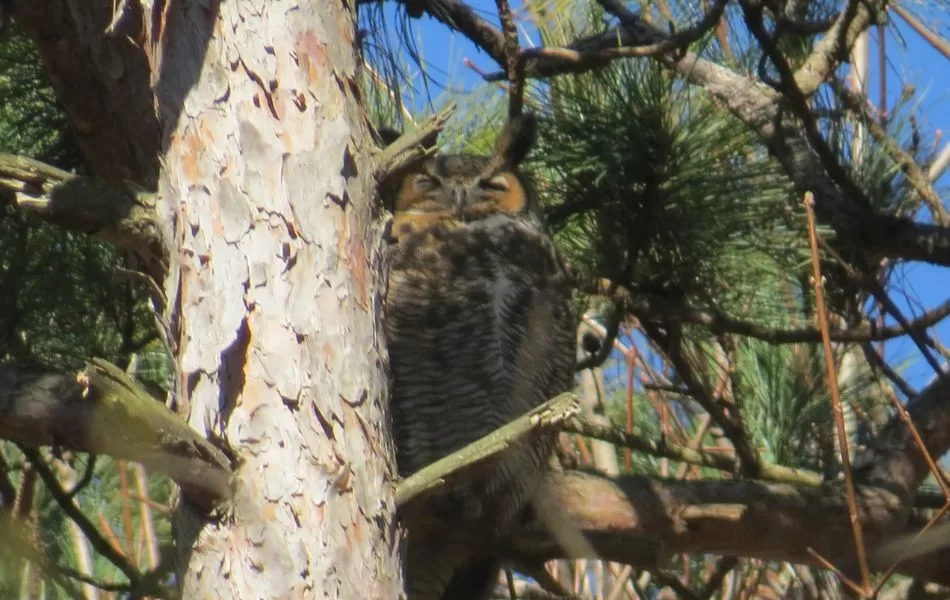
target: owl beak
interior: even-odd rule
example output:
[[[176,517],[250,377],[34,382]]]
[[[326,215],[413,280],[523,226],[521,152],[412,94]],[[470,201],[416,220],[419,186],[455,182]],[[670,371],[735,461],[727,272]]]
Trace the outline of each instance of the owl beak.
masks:
[[[457,187],[452,189],[452,199],[453,205],[457,213],[462,213],[468,202],[468,190],[462,187]]]

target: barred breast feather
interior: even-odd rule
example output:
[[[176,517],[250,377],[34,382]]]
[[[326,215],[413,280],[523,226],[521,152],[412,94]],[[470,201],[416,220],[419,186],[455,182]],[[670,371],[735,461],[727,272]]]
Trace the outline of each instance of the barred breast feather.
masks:
[[[534,215],[499,212],[474,221],[442,220],[404,235],[391,248],[389,285],[384,322],[393,380],[391,410],[399,473],[404,477],[480,438],[572,386],[574,357],[574,319],[567,276],[553,243]],[[546,466],[554,439],[541,439],[532,445],[511,449],[458,484],[427,497],[402,512],[408,531],[407,585],[410,600],[467,599],[481,597],[498,573],[492,549],[529,503]]]

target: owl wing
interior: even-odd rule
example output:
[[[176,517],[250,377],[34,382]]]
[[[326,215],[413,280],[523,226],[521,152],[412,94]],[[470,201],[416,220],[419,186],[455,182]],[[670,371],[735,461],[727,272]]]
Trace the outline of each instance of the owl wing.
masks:
[[[392,416],[399,471],[404,477],[484,436],[572,386],[574,358],[574,320],[567,278],[551,240],[532,222],[502,214],[467,224],[442,224],[402,237],[393,249],[385,321],[393,377]],[[402,512],[410,531],[406,577],[412,600],[439,599],[455,577],[494,571],[489,549],[530,499],[543,471],[554,439],[542,438],[529,445],[510,449],[463,481]]]

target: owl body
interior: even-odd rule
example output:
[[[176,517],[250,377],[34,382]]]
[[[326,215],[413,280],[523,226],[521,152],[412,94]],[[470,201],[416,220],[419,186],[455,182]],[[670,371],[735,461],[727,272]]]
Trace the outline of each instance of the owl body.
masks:
[[[507,129],[491,157],[437,156],[403,181],[396,193],[389,280],[384,322],[393,380],[391,410],[399,475],[406,476],[475,441],[572,386],[574,358],[574,323],[568,277],[553,242],[543,229],[529,182],[515,170],[526,150],[519,150],[516,130]],[[482,597],[496,580],[498,566],[491,549],[509,531],[532,498],[546,467],[554,438],[541,438],[529,445],[513,448],[474,470],[460,482],[411,504],[400,513],[407,530],[407,586],[410,600],[470,599]]]

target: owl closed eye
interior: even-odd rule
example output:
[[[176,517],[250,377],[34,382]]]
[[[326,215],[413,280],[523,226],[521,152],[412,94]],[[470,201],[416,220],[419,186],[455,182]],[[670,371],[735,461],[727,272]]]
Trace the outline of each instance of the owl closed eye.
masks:
[[[509,122],[489,156],[467,155],[438,155],[424,162],[417,171],[406,175],[398,186],[393,203],[394,217],[392,235],[397,240],[402,236],[423,230],[436,224],[450,225],[474,221],[499,213],[515,216],[533,214],[536,210],[535,192],[526,177],[518,171],[518,167],[530,150],[534,142],[536,127],[532,115],[524,115]]]

